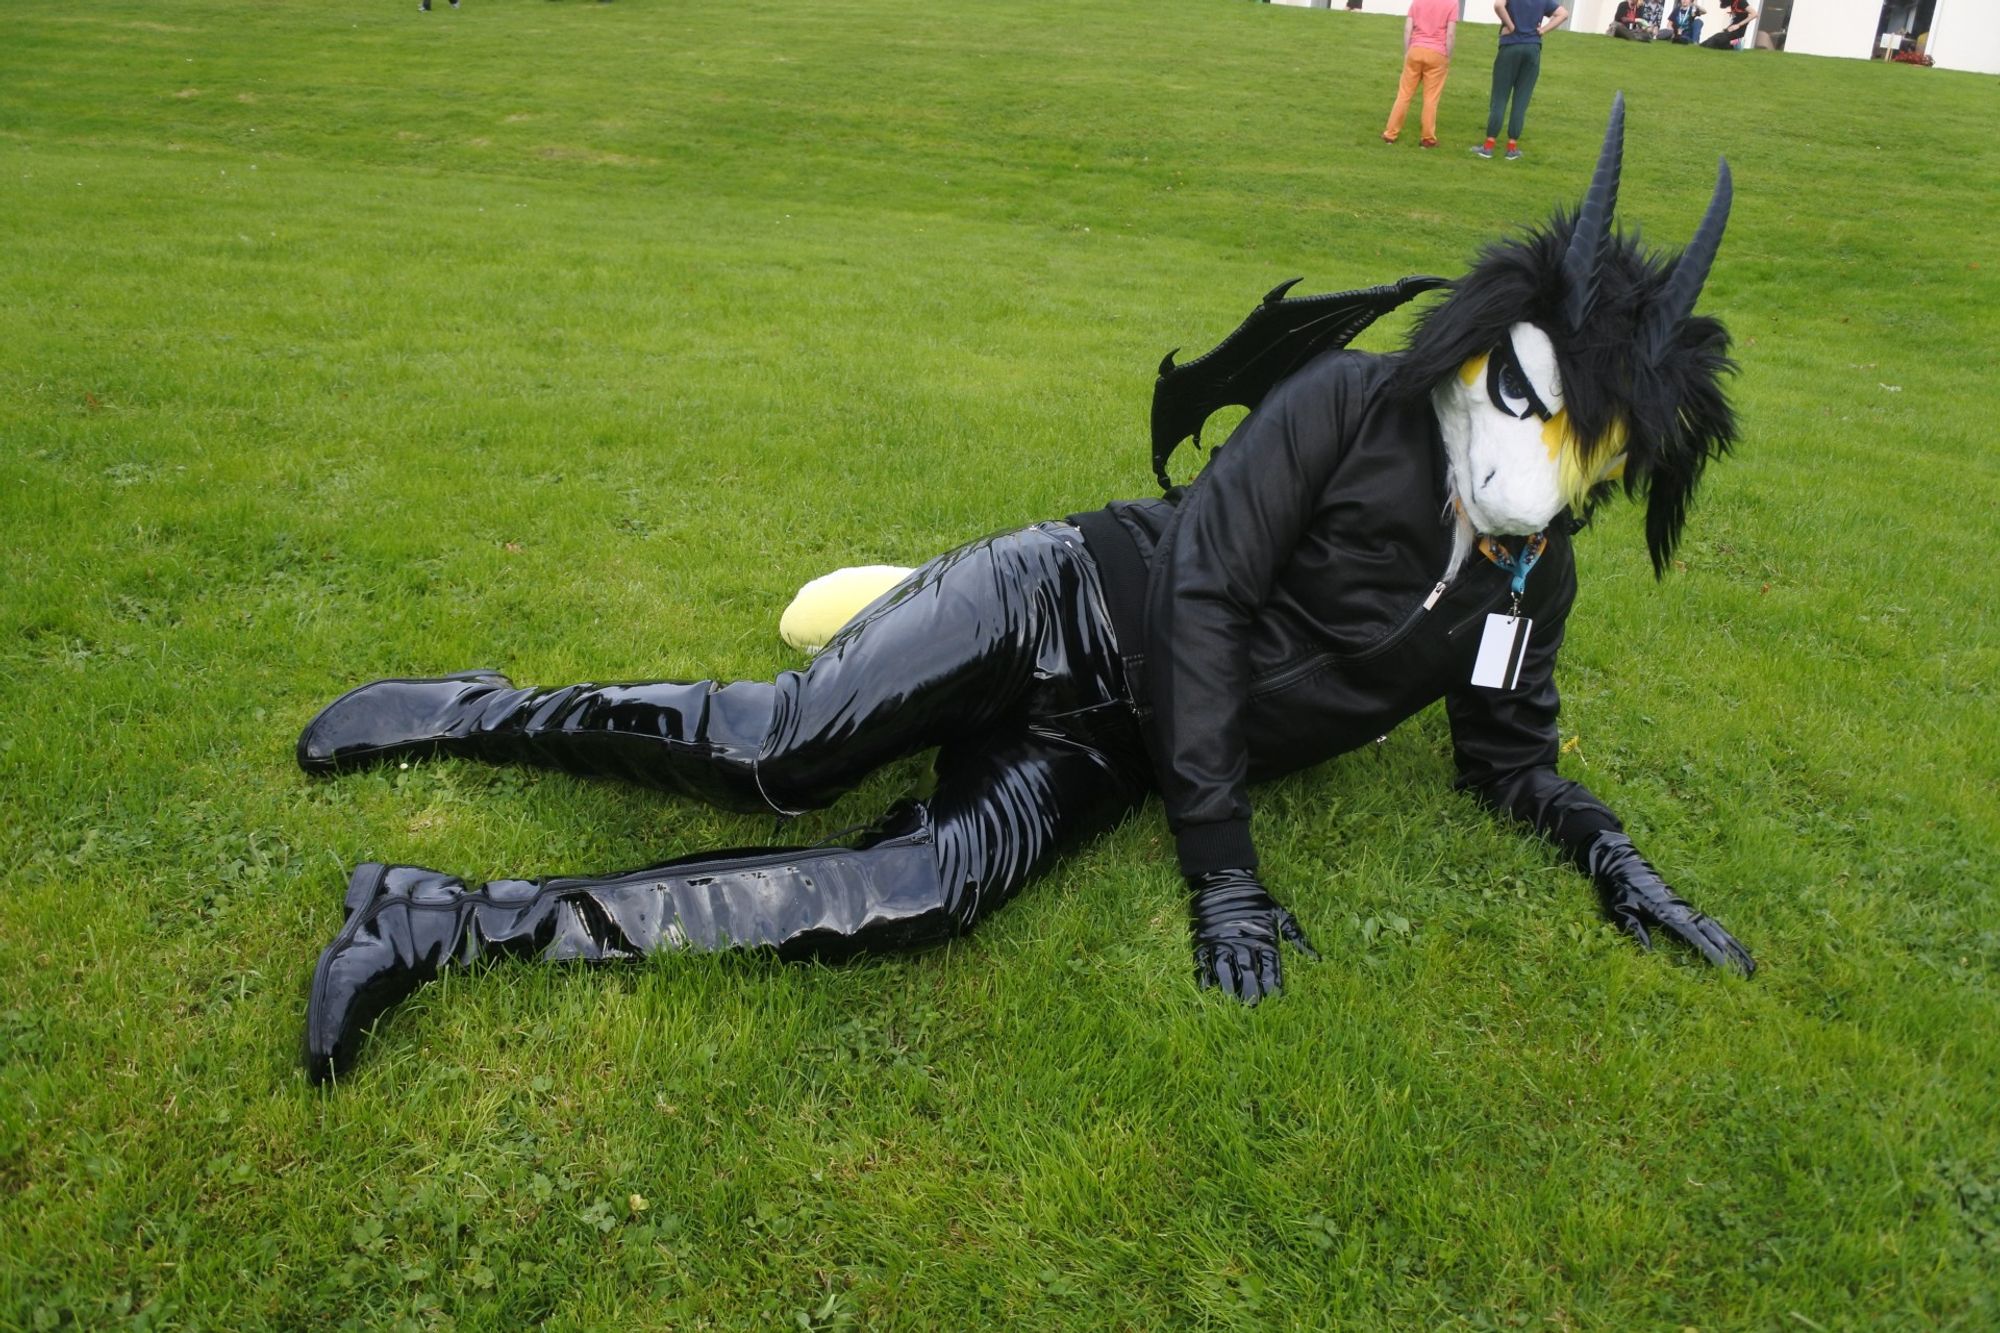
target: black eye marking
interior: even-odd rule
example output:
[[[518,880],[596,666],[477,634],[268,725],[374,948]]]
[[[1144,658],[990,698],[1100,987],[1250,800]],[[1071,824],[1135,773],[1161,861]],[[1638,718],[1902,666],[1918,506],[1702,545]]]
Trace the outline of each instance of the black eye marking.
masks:
[[[1546,422],[1553,414],[1539,398],[1521,367],[1510,338],[1499,344],[1489,358],[1487,378],[1488,398],[1498,410],[1517,419],[1526,419],[1531,413]]]
[[[1486,487],[1497,473],[1497,467],[1489,471],[1479,484],[1479,488],[1482,489]]]

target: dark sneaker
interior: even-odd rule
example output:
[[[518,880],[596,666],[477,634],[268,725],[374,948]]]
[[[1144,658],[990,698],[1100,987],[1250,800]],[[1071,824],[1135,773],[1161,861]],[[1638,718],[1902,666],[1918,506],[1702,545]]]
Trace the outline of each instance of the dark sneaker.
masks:
[[[1419,141],[1419,148],[1426,149],[1431,149],[1438,146],[1438,140],[1434,138],[1426,138]]]
[[[1521,159],[1523,155],[1521,150],[1517,146],[1508,148],[1505,153],[1505,160],[1513,161]]]
[[[1471,150],[1473,154],[1485,159],[1489,159],[1493,157],[1493,148],[1488,145],[1483,144],[1474,146]]]

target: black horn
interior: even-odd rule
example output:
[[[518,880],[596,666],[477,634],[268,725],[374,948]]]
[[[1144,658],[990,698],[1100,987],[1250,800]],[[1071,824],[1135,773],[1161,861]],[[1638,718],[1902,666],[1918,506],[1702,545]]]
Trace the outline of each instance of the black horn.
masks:
[[[1615,96],[1599,159],[1587,194],[1577,216],[1562,266],[1566,294],[1565,315],[1571,332],[1581,332],[1588,319],[1596,296],[1599,254],[1613,222],[1621,167],[1624,124],[1624,100],[1621,92]]]
[[[1732,202],[1734,184],[1725,158],[1718,161],[1718,175],[1712,198],[1693,239],[1675,261],[1669,281],[1655,303],[1646,324],[1642,346],[1645,354],[1656,359],[1668,346],[1677,327],[1691,315],[1719,247]]]

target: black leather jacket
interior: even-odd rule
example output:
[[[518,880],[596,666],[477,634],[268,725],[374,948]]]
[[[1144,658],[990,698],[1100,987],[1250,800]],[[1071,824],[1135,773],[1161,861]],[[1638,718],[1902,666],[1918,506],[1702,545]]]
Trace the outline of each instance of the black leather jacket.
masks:
[[[1256,865],[1246,784],[1316,763],[1377,738],[1441,697],[1447,705],[1461,787],[1557,841],[1575,857],[1598,831],[1620,828],[1617,818],[1584,788],[1557,775],[1559,702],[1553,674],[1576,584],[1568,515],[1551,525],[1547,550],[1527,581],[1522,608],[1535,624],[1517,687],[1503,692],[1468,683],[1486,615],[1509,604],[1510,577],[1474,551],[1440,592],[1452,542],[1443,444],[1428,402],[1393,401],[1384,391],[1394,358],[1343,350],[1320,357],[1279,385],[1216,453],[1176,506],[1164,500],[1123,502],[1074,518],[1097,560],[1185,873]]]

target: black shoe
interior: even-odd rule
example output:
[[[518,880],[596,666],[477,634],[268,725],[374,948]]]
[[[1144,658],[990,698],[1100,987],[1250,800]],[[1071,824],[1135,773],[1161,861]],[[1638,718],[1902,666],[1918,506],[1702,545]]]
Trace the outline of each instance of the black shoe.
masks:
[[[446,742],[469,734],[481,700],[497,690],[512,690],[512,683],[500,673],[480,670],[440,678],[383,680],[356,687],[323,709],[300,734],[296,749],[297,763],[308,773],[322,774],[355,769],[393,756],[433,753]]]

